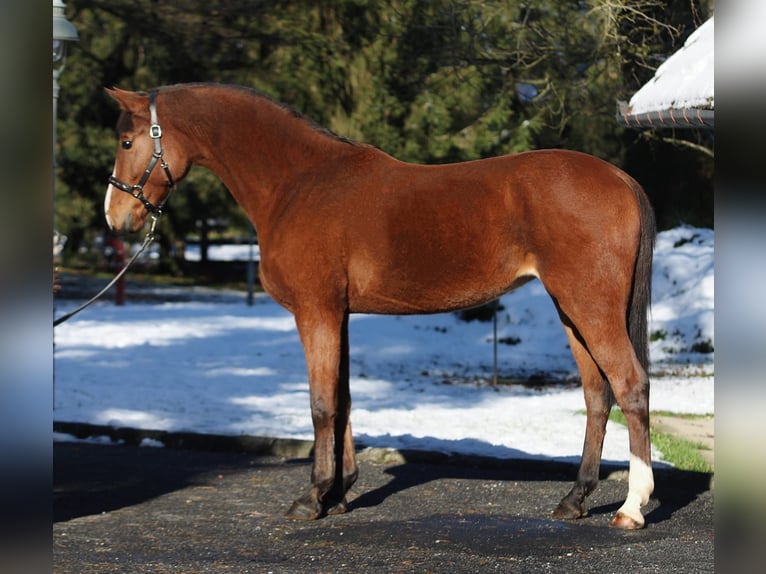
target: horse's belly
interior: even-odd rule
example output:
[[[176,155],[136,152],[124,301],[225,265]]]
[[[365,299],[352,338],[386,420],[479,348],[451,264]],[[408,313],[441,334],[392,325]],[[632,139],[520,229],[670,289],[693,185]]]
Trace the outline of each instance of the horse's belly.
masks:
[[[370,265],[371,269],[349,274],[349,307],[351,312],[391,314],[410,314],[447,312],[477,306],[492,300],[514,289],[535,278],[534,270],[526,266],[518,265],[511,268],[488,265],[481,269],[456,268],[446,265],[440,268],[431,269],[431,273],[424,273],[423,269],[411,270],[392,267],[381,273],[376,265]]]

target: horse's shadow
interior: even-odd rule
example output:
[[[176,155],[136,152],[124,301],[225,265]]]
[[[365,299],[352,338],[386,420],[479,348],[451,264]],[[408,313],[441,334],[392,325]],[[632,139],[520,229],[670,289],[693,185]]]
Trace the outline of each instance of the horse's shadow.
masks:
[[[394,478],[385,484],[362,493],[349,502],[349,511],[375,507],[398,493],[438,480],[447,479],[487,480],[510,483],[514,482],[561,481],[566,483],[559,496],[564,497],[576,476],[578,466],[573,463],[532,459],[498,461],[495,466],[467,465],[458,465],[446,463],[425,463],[417,461],[416,454],[411,460],[396,466],[388,469],[384,472]],[[655,490],[646,515],[647,521],[657,525],[668,520],[678,511],[689,505],[703,493],[710,490],[710,474],[678,470],[671,467],[654,468]],[[622,504],[623,498],[611,502],[600,502],[589,508],[589,514],[593,516],[614,514]],[[601,466],[600,479],[604,482],[614,471],[625,471],[626,467],[618,464],[606,463]],[[627,481],[620,481],[624,488],[621,497],[627,494]],[[551,500],[551,512],[555,507],[557,500]]]
[[[247,470],[256,467],[281,467],[287,464],[309,465],[310,459],[290,459],[281,462],[228,452],[212,452],[181,449],[121,448],[117,445],[66,443],[56,443],[54,450],[54,522],[100,513],[140,503],[149,499],[199,483],[207,474],[225,469]],[[535,483],[556,482],[555,494],[550,501],[551,512],[557,502],[556,496],[564,496],[576,477],[577,463],[536,459],[491,459],[455,461],[453,457],[400,450],[405,462],[385,467],[383,473],[391,478],[349,499],[349,511],[377,507],[398,494],[432,482],[449,479],[494,481],[503,484],[526,483],[528,496],[538,496]],[[655,524],[666,521],[710,488],[710,475],[660,467],[655,469],[655,493],[648,509],[647,520]],[[612,489],[620,495],[593,496],[590,514],[595,516],[615,513],[628,489],[625,480]],[[625,471],[625,466],[608,462],[601,465],[601,480],[616,470]],[[550,498],[552,490],[547,486],[545,496]]]

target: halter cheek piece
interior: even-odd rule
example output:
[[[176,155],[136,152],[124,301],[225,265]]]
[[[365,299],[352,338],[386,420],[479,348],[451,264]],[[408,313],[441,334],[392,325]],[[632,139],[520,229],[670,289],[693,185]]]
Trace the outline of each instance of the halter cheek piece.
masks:
[[[131,185],[120,180],[113,175],[109,177],[108,182],[118,189],[129,194],[142,203],[149,213],[156,215],[160,215],[168,197],[160,204],[156,206],[151,203],[143,194],[143,188],[151,174],[156,164],[159,162],[165,174],[168,181],[170,191],[174,188],[175,182],[170,172],[168,164],[163,160],[163,150],[161,144],[162,131],[157,119],[156,102],[157,92],[152,92],[149,97],[149,104],[151,124],[149,130],[149,134],[154,143],[154,152],[145,171],[137,184]]]

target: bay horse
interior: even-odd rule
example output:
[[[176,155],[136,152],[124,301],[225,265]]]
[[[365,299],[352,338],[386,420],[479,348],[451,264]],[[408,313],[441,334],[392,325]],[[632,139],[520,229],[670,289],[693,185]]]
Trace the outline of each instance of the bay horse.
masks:
[[[626,530],[644,527],[642,510],[654,489],[650,453],[647,321],[655,227],[653,211],[639,183],[613,165],[586,154],[561,150],[542,150],[447,165],[418,165],[402,162],[372,146],[342,138],[314,124],[295,111],[245,87],[210,84],[183,84],[158,88],[149,93],[106,89],[121,107],[117,156],[105,197],[105,220],[116,233],[141,230],[149,214],[156,218],[174,186],[194,164],[204,166],[218,175],[257,229],[261,252],[260,279],[266,292],[294,315],[307,363],[315,444],[310,489],[293,503],[286,517],[307,520],[347,511],[347,494],[358,474],[350,417],[348,314],[422,314],[454,311],[487,302],[537,277],[554,302],[581,375],[587,415],[582,458],[575,483],[553,512],[555,518],[575,519],[587,515],[585,499],[596,488],[608,415],[615,399],[627,420],[630,453],[628,495],[610,523]]]

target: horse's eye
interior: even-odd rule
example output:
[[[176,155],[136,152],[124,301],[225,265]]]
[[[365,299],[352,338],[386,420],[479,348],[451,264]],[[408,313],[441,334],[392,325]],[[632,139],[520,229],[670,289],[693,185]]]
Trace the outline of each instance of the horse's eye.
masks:
[[[132,141],[130,140],[123,140],[121,144],[121,145],[123,149],[127,150],[131,149],[132,145]]]

